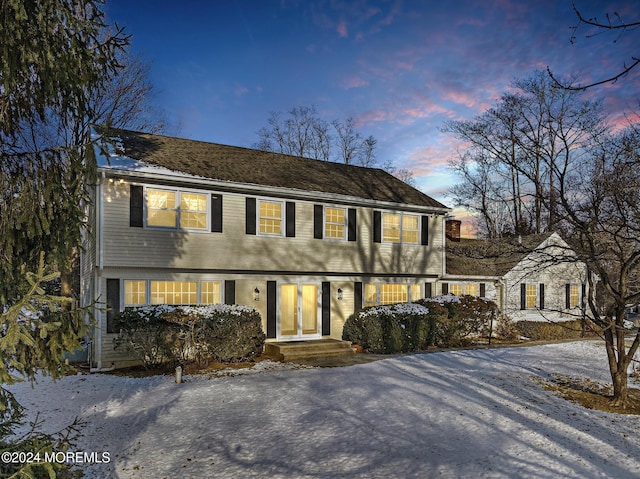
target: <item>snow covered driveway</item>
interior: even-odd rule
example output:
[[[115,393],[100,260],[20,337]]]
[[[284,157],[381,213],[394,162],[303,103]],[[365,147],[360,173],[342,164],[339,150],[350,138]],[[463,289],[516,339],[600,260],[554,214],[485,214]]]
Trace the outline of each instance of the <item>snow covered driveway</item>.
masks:
[[[286,365],[264,363],[240,376],[187,376],[185,384],[175,384],[172,377],[130,378],[98,374],[68,377],[55,383],[43,378],[34,389],[22,384],[11,387],[32,415],[39,409],[49,430],[59,429],[79,415],[86,423],[77,451],[110,452],[110,464],[81,465],[87,477],[102,478],[435,478],[627,478],[640,476],[640,417],[618,415],[583,409],[546,391],[535,378],[546,378],[549,373],[583,376],[606,381],[605,351],[600,342],[577,342],[542,346],[418,354],[340,368],[289,369]]]

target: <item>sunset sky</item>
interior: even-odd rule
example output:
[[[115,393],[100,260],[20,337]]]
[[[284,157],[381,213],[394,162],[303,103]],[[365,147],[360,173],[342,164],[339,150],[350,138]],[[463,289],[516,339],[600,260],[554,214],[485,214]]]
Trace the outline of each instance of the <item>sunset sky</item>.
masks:
[[[425,1],[409,0],[309,0],[213,1],[107,0],[107,16],[132,34],[133,52],[152,62],[151,80],[158,91],[156,101],[178,127],[168,133],[192,139],[250,147],[258,140],[257,131],[265,125],[270,112],[285,112],[293,107],[315,105],[324,120],[354,118],[363,136],[373,135],[378,141],[377,157],[413,171],[419,188],[446,204],[452,203],[443,194],[456,181],[446,170],[446,161],[457,153],[454,139],[439,131],[445,121],[471,119],[491,106],[515,78],[528,77],[534,70],[549,67],[557,74],[578,74],[588,81],[616,73],[632,56],[640,54],[640,30],[588,37],[589,29],[580,27],[571,45],[571,27],[578,23],[570,0]],[[606,107],[617,120],[639,107],[640,71],[612,85],[591,90],[589,96],[603,98]],[[606,21],[606,15],[616,12],[627,22],[640,20],[640,1],[610,1],[574,0],[584,16]]]

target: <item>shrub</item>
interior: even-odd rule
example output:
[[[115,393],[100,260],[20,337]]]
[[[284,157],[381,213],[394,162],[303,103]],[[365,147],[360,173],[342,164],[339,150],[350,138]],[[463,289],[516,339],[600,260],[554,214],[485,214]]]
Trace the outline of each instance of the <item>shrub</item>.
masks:
[[[540,321],[519,321],[514,324],[520,336],[535,340],[552,340],[578,338],[582,335],[582,326],[579,320],[558,322]]]
[[[165,320],[163,314],[170,309],[163,306],[127,308],[114,317],[114,327],[121,332],[114,340],[114,348],[118,349],[122,347],[136,359],[140,360],[146,368],[156,367],[171,360],[175,361],[172,345],[177,335],[175,324]]]
[[[501,314],[498,318],[496,327],[494,331],[496,336],[501,339],[506,340],[512,340],[517,339],[520,334],[519,333],[515,323],[510,317]]]
[[[491,323],[498,315],[498,307],[494,302],[478,297],[466,295],[460,296],[446,295],[421,300],[417,302],[433,309],[437,303],[447,314],[440,314],[434,326],[434,343],[440,347],[457,347],[469,345],[474,337],[488,336]]]
[[[498,315],[498,308],[494,302],[479,297],[446,295],[433,298],[422,299],[415,302],[367,308],[349,317],[343,329],[343,338],[361,346],[366,350],[376,353],[394,353],[424,350],[433,345],[441,347],[455,347],[468,345],[474,337],[488,335],[491,323]]]
[[[384,354],[425,350],[433,336],[432,332],[434,321],[434,316],[426,306],[413,303],[403,303],[394,305],[370,307],[352,315],[348,318],[343,329],[343,338],[361,346],[370,352]]]
[[[262,322],[258,311],[253,308],[243,306],[218,304],[220,305],[174,307],[161,305],[126,309],[114,317],[115,325],[121,332],[114,340],[115,348],[123,347],[148,368],[166,364],[172,366],[183,361],[194,360],[203,366],[210,358],[223,362],[251,359],[261,352],[264,344],[265,336],[262,330]]]
[[[193,324],[194,346],[205,356],[223,362],[251,359],[262,352],[265,338],[260,315],[255,308],[243,306],[218,304],[209,306],[187,308],[189,312],[196,315]]]

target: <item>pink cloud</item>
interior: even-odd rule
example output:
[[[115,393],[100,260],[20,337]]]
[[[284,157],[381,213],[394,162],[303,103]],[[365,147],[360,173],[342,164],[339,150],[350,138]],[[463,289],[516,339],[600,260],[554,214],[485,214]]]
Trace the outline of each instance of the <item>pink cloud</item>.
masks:
[[[342,20],[337,24],[336,29],[338,33],[341,38],[347,38],[348,36],[347,23],[343,20]]]
[[[343,82],[343,87],[346,89],[359,88],[370,85],[368,84],[370,83],[359,76],[356,75],[348,78]]]
[[[392,119],[392,115],[389,111],[381,109],[377,109],[369,111],[357,116],[356,121],[360,125],[375,123],[385,121]]]

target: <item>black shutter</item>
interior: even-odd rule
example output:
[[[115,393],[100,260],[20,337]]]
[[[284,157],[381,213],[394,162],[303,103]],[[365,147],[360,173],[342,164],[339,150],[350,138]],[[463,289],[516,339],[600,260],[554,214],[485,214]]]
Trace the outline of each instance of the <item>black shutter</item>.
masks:
[[[106,279],[106,300],[108,311],[107,309],[106,319],[107,333],[112,333],[119,332],[114,330],[113,319],[116,314],[120,312],[120,279]]]
[[[356,313],[362,309],[363,309],[363,282],[354,282],[354,313]]]
[[[428,282],[426,283],[425,284],[425,298],[430,298],[433,296],[433,292],[432,287],[433,287],[433,283]]]
[[[357,209],[348,208],[348,241],[357,241]]]
[[[581,308],[585,308],[587,303],[586,304],[587,299],[586,290],[586,283],[582,283],[581,291],[581,295],[580,302]]]
[[[248,197],[246,199],[246,234],[252,235],[256,235],[256,199]]]
[[[421,225],[421,244],[424,245],[428,245],[429,235],[429,223],[428,225],[429,217],[427,216],[422,216]]]
[[[442,295],[448,295],[449,293],[449,285],[447,282],[443,282],[441,287],[442,291]]]
[[[322,324],[322,335],[327,336],[331,334],[331,282],[322,282]]]
[[[373,211],[373,241],[376,243],[381,243],[382,239],[382,216],[380,211]]]
[[[323,215],[324,209],[322,205],[314,205],[314,239],[323,239]]]
[[[277,302],[276,297],[276,281],[267,281],[267,329],[266,334],[267,338],[276,338],[276,306]]]
[[[525,283],[521,283],[521,289],[520,308],[521,310],[525,310],[526,308],[526,285]]]
[[[235,280],[226,280],[224,283],[224,287],[225,303],[230,305],[235,304]]]
[[[545,305],[545,300],[544,293],[545,293],[544,289],[544,285],[545,284],[541,283],[539,285],[540,296],[540,300],[539,305],[540,310],[544,309]]]
[[[223,199],[222,195],[211,195],[211,232],[222,233],[223,231]]]
[[[143,214],[144,216],[144,191],[142,186],[134,185],[130,185],[130,227],[143,227],[144,221]]]
[[[295,237],[295,204],[294,202],[286,202],[285,207],[285,214],[286,218],[285,229],[285,233],[286,237]]]
[[[571,284],[567,283],[565,286],[565,306],[566,310],[571,308]]]
[[[484,283],[480,283],[479,290],[479,296],[483,298],[486,297],[486,284]]]

